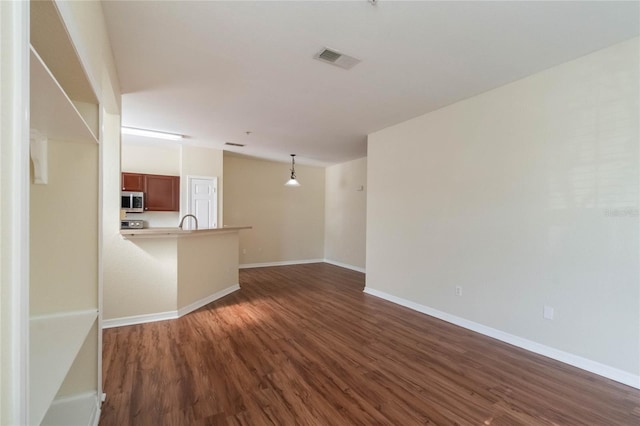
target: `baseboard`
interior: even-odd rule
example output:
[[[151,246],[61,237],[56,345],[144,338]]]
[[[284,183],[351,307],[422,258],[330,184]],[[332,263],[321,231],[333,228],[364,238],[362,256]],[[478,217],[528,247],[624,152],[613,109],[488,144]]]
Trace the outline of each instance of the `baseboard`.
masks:
[[[176,319],[185,315],[197,309],[240,289],[239,284],[234,285],[229,287],[181,308],[176,311],[170,311],[151,314],[147,314],[103,320],[102,325],[102,329],[117,327],[167,320]]]
[[[97,392],[91,392],[64,397],[54,400],[46,414],[41,424],[44,425],[78,425],[97,426],[100,418],[100,403],[98,399]]]
[[[511,334],[453,315],[404,299],[397,297],[381,291],[365,287],[364,292],[383,299],[459,326],[467,329],[496,339],[512,345],[547,357],[598,375],[635,388],[640,390],[640,376],[591,360],[569,353]]]
[[[366,269],[361,267],[356,266],[340,262],[328,259],[324,259],[324,262],[332,265],[344,268],[363,273],[366,273]]]
[[[178,312],[178,317],[181,317],[204,306],[208,304],[240,289],[240,285],[236,284],[197,301],[179,309]]]
[[[282,266],[316,263],[327,263],[336,266],[364,273],[367,271],[363,268],[348,264],[332,260],[326,259],[307,259],[305,260],[282,261],[272,262],[259,263],[247,264],[240,264],[238,269],[244,269],[265,267]]]
[[[262,267],[283,266],[303,264],[316,263],[323,263],[325,259],[309,259],[305,260],[282,261],[261,263],[245,264],[240,264],[239,269],[257,268]]]
[[[166,320],[175,319],[179,317],[177,311],[169,311],[165,312],[139,315],[103,320],[102,325],[102,329],[108,328],[125,326],[160,321]]]

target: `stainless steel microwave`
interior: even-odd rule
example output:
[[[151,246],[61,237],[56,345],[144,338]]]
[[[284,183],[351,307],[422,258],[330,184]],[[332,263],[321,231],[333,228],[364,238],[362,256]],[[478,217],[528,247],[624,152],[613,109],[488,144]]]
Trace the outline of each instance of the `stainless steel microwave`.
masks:
[[[121,194],[121,207],[125,212],[130,213],[140,213],[144,212],[144,192],[133,192],[123,191]]]

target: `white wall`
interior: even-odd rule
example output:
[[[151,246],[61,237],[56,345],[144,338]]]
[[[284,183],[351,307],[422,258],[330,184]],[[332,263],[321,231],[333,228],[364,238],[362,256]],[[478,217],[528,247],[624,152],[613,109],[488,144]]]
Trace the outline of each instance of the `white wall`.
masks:
[[[240,232],[240,265],[282,262],[288,262],[324,259],[324,203],[325,179],[324,168],[296,165],[296,172],[301,187],[287,187],[283,184],[288,180],[290,164],[224,154],[224,177],[225,223],[229,225],[252,226],[253,229]]]
[[[640,332],[639,229],[638,206],[639,180],[638,141],[639,47],[637,38],[369,135],[368,149],[367,256],[367,287],[606,365],[636,377],[640,372]],[[555,320],[542,319],[543,305],[555,308]],[[463,296],[456,298],[453,287],[462,286]]]
[[[366,176],[367,158],[362,158],[325,168],[325,257],[328,261],[347,266],[364,271],[366,260]]]

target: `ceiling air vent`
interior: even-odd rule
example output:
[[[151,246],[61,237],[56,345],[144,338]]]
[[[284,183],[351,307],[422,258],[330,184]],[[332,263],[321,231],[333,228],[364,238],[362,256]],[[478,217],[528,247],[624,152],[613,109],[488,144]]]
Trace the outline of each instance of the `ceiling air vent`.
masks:
[[[225,145],[230,146],[239,147],[243,147],[246,145],[242,144],[229,142],[225,142]]]
[[[329,62],[334,63],[340,58],[343,56],[337,52],[327,49],[323,49],[318,56],[318,58]]]
[[[341,53],[335,50],[325,47],[313,56],[315,59],[346,69],[350,69],[354,66],[360,62],[360,60],[354,57],[347,55]]]

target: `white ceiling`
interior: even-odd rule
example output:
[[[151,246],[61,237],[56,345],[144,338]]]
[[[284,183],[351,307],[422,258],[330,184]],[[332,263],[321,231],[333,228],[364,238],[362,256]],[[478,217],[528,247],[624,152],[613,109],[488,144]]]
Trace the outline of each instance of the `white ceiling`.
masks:
[[[226,141],[246,144],[246,148],[227,148],[244,154],[288,162],[290,153],[298,154],[298,163],[329,165],[365,156],[367,134],[483,92],[640,34],[639,2],[402,2],[381,0],[375,5],[362,1],[237,2],[107,1],[103,4],[123,95],[123,125],[179,133],[188,136],[187,142],[222,149]],[[312,59],[324,45],[363,60],[349,71]]]

